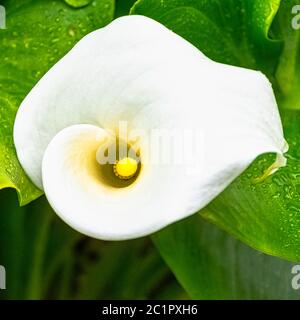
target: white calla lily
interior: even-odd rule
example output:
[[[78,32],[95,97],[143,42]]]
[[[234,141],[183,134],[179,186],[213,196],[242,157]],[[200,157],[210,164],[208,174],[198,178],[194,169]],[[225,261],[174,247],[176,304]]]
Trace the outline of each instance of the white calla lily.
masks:
[[[117,240],[139,237],[156,231],[201,209],[221,192],[260,154],[271,152],[278,154],[275,169],[285,164],[283,154],[286,150],[280,118],[271,86],[266,77],[259,72],[221,64],[210,60],[189,43],[154,20],[140,16],[129,16],[117,19],[105,28],[93,32],[85,37],[39,81],[20,106],[15,122],[14,137],[18,157],[24,169],[35,184],[44,190],[49,202],[60,217],[78,231],[100,239]],[[201,132],[202,139],[201,152],[192,156],[192,163],[153,163],[144,160],[149,148],[149,135],[156,129]],[[134,159],[126,157],[124,168],[99,163],[97,155],[101,147],[118,137],[119,121],[127,122],[129,130],[142,130],[145,134],[140,140],[138,151],[140,162],[139,169]]]

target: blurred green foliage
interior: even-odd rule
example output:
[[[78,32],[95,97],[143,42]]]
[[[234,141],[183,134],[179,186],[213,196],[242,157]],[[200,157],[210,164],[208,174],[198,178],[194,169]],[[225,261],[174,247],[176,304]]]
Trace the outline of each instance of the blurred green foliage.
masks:
[[[54,214],[44,197],[24,207],[19,207],[15,191],[7,189],[0,192],[1,213],[0,218],[0,262],[7,270],[7,290],[0,290],[0,298],[13,299],[150,299],[161,299],[166,298],[183,299],[188,297],[176,280],[148,238],[122,242],[107,242],[95,240],[81,235],[70,228]]]

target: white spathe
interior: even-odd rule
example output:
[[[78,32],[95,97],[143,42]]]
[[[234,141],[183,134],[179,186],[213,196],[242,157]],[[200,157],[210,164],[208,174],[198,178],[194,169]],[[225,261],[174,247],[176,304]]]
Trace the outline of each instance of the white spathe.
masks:
[[[259,72],[216,63],[205,56],[195,47],[154,20],[141,16],[128,16],[117,19],[109,25],[86,36],[40,80],[23,102],[18,111],[14,128],[14,139],[19,160],[26,172],[35,184],[43,190],[56,213],[72,227],[83,233],[100,239],[115,240],[127,239],[147,235],[200,210],[228,186],[258,155],[269,152],[277,153],[278,166],[286,164],[283,155],[286,149],[281,122],[271,85],[265,76]],[[125,188],[110,188],[98,177],[96,155],[101,141],[117,128],[119,121],[128,121],[130,128],[147,130],[188,128],[202,131],[205,140],[201,162],[203,169],[189,175],[182,165],[157,165],[146,164],[133,184]]]

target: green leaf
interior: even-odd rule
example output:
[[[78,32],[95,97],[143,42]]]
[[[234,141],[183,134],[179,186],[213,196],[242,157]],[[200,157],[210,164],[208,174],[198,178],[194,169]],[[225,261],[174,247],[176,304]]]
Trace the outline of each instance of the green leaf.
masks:
[[[266,253],[295,261],[300,261],[300,151],[300,115],[298,111],[289,111],[282,107],[282,116],[285,134],[290,147],[287,157],[288,165],[261,183],[257,183],[257,178],[261,177],[264,171],[274,160],[270,155],[262,156],[204,210],[200,213],[207,219],[250,246]],[[295,37],[285,37],[283,42],[278,40],[271,40],[268,32],[279,5],[279,1],[243,0],[203,1],[176,0],[164,2],[153,0],[140,0],[134,7],[132,12],[146,15],[155,18],[187,39],[212,58],[218,61],[260,70],[264,71],[273,82],[273,86],[279,96],[281,91],[279,87],[282,81],[277,82],[275,76],[280,80],[278,74],[288,49],[295,47]],[[287,16],[289,5],[283,4],[276,19],[291,21],[292,16]],[[300,93],[300,88],[296,82],[295,93]],[[275,29],[273,34],[278,34]]]
[[[281,42],[271,40],[268,36],[269,27],[279,7],[280,0],[268,0],[264,1],[258,0],[171,0],[167,1],[153,0],[140,0],[132,7],[131,14],[139,14],[148,16],[160,22],[193,44],[212,59],[224,63],[242,66],[250,68],[262,70],[270,76],[273,74],[278,60],[278,54],[281,52],[282,46]]]
[[[280,87],[280,91],[278,93],[278,98],[282,107],[293,109],[300,109],[300,2],[297,0],[286,0],[282,2],[281,7],[275,21],[274,28],[274,32],[279,38],[284,40],[284,49],[282,54],[280,57],[279,65],[276,73],[276,77]]]
[[[296,264],[263,254],[234,239],[224,232],[203,220],[198,214],[191,218],[180,222],[154,235],[153,239],[164,259],[170,265],[178,279],[193,299],[299,299],[300,292],[292,288],[292,279],[295,275],[291,271]]]
[[[43,0],[5,0],[0,3],[6,8],[7,16],[7,30],[0,30],[0,160],[0,188],[11,187],[18,191],[20,203],[25,204],[37,198],[42,192],[35,187],[25,174],[17,159],[13,142],[13,127],[15,115],[19,105],[30,90],[49,68],[65,54],[76,42],[86,34],[109,23],[113,17],[114,11],[114,0],[95,0],[81,8],[75,8],[62,0],[47,1]]]
[[[300,261],[300,210],[299,206],[300,200],[300,112],[296,111],[285,111],[282,117],[285,130],[285,134],[290,147],[289,153],[287,154],[288,164],[286,167],[281,169],[261,183],[256,183],[255,180],[263,174],[262,168],[267,167],[270,163],[267,157],[262,157],[257,161],[219,196],[213,201],[209,205],[206,210],[201,211],[203,216],[220,227],[254,248],[269,254],[295,261]]]
[[[115,0],[115,18],[117,18],[123,16],[128,15],[132,6],[133,6],[136,1],[137,0]]]

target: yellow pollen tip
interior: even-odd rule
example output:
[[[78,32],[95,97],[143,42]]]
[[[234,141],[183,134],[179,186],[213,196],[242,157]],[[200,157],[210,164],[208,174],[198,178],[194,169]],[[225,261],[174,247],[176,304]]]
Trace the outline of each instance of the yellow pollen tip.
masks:
[[[121,179],[128,179],[132,178],[137,171],[138,167],[138,162],[134,159],[129,157],[125,157],[117,162],[114,166],[114,171],[115,175]]]

